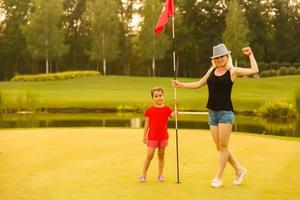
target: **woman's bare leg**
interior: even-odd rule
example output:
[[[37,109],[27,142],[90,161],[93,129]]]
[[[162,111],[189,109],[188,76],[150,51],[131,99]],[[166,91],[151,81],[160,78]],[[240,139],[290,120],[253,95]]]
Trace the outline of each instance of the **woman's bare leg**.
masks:
[[[238,175],[239,171],[241,166],[235,157],[230,149],[228,149],[228,162],[231,164],[235,171],[236,175]],[[219,151],[219,127],[217,126],[210,126],[211,134],[214,142],[218,151]]]

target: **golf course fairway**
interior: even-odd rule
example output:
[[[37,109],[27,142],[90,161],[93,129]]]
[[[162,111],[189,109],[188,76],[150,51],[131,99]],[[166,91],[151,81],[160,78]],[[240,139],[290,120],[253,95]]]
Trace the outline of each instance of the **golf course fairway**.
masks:
[[[295,200],[300,198],[300,139],[285,140],[280,137],[269,137],[235,132],[231,133],[230,147],[240,162],[249,170],[241,186],[233,186],[234,171],[231,166],[227,165],[223,178],[223,187],[216,189],[210,187],[210,183],[215,174],[218,161],[218,153],[208,130],[179,130],[179,142],[180,184],[176,184],[176,165],[175,132],[173,128],[169,130],[170,135],[169,144],[166,151],[166,160],[164,173],[165,182],[161,183],[157,182],[157,173],[158,165],[156,155],[152,161],[147,177],[147,183],[139,183],[138,178],[141,174],[142,167],[146,154],[146,147],[142,142],[143,129],[119,128],[50,128],[38,129],[2,129],[0,133],[0,200],[128,200],[167,200],[176,199],[181,200],[202,199],[206,200],[223,199],[233,200],[237,199],[248,200],[290,199]]]

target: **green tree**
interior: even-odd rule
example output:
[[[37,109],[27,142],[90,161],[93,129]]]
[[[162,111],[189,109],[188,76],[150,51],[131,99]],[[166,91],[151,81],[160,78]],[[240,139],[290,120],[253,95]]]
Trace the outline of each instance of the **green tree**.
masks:
[[[0,79],[5,80],[10,79],[14,74],[19,73],[24,73],[33,71],[29,67],[30,63],[29,54],[26,47],[26,39],[20,28],[28,23],[28,14],[32,11],[32,6],[29,0],[0,0],[0,5],[1,17],[3,21],[0,21],[0,48]]]
[[[248,23],[245,16],[242,5],[240,5],[239,0],[230,0],[228,8],[228,13],[225,20],[226,22],[226,29],[223,35],[224,41],[225,43],[232,52],[232,56],[236,63],[238,59],[242,59],[241,48],[242,48],[249,45],[249,41],[248,36],[249,32]]]
[[[291,22],[292,18],[292,6],[288,3],[291,1],[287,0],[275,0],[277,1],[273,1],[274,16],[273,17],[273,24],[274,32],[273,45],[274,55],[273,53],[274,59],[275,59],[280,62],[290,62],[292,61],[291,52],[294,48],[293,34],[297,30],[294,30]]]
[[[189,69],[189,75],[196,77],[204,74],[210,66],[210,59],[212,52],[212,47],[217,44],[222,42],[222,34],[224,30],[225,24],[225,17],[224,12],[225,8],[223,2],[219,0],[204,1],[192,0],[181,0],[176,4],[179,5],[179,15],[182,15],[182,19],[175,20],[183,25],[176,26],[176,47],[179,51],[178,56],[183,63],[183,68]],[[176,16],[178,15],[176,12]]]
[[[248,1],[244,2],[245,11],[245,15],[247,19],[249,27],[249,40],[251,48],[255,51],[255,53],[256,59],[265,62],[271,62],[271,56],[270,58],[271,53],[270,48],[271,50],[271,44],[270,46],[272,36],[271,34],[271,30],[269,16],[270,7],[268,3],[266,1],[256,0],[250,0],[252,1]]]
[[[120,55],[121,55],[119,60],[121,64],[122,63],[124,70],[123,74],[128,75],[133,74],[134,70],[131,69],[132,67],[135,63],[136,57],[134,53],[134,47],[136,44],[136,37],[137,33],[133,30],[132,24],[133,16],[141,11],[139,10],[141,9],[137,8],[137,4],[141,4],[142,0],[118,0],[118,13],[121,17],[122,27],[120,27],[121,34],[120,35],[120,44],[121,50]]]
[[[195,6],[197,1],[193,0],[178,0],[176,6],[175,28],[175,32],[176,62],[177,72],[179,76],[191,77],[192,76],[198,76],[200,75],[194,72],[198,71],[196,66],[199,66],[199,57],[198,50],[199,52],[198,43],[199,39],[196,40],[194,33],[198,30],[195,30],[193,18],[197,17],[198,11]],[[171,59],[171,51],[170,56],[168,59]]]
[[[46,61],[46,73],[50,73],[49,67],[49,63],[54,60],[58,60],[63,54],[67,52],[67,47],[64,43],[64,31],[61,25],[62,7],[62,3],[60,0],[56,0],[50,1],[41,0],[36,2],[35,6],[35,10],[30,16],[30,22],[24,29],[26,36],[28,47],[34,59],[42,59]]]
[[[63,25],[65,29],[65,37],[66,42],[69,46],[69,52],[65,55],[64,60],[64,66],[68,66],[72,69],[79,69],[86,68],[89,61],[89,56],[87,52],[90,48],[91,42],[90,25],[86,18],[87,13],[86,12],[86,8],[87,0],[64,0],[63,3],[64,10],[63,19]]]
[[[117,58],[120,51],[119,46],[119,27],[120,22],[119,18],[117,14],[118,9],[116,1],[109,1],[95,0],[90,3],[88,8],[90,12],[91,16],[91,27],[92,41],[90,54],[91,60],[96,61],[97,65],[97,69],[99,70],[99,64],[102,60],[103,66],[103,74],[106,75],[106,62],[110,62]]]
[[[155,0],[146,0],[143,9],[141,13],[144,20],[143,19],[142,28],[140,34],[139,33],[138,47],[137,51],[139,56],[144,58],[146,60],[152,60],[152,76],[155,76],[156,72],[156,59],[160,59],[163,58],[170,45],[170,42],[164,32],[161,32],[159,36],[156,36],[154,32],[154,28],[156,24],[158,17],[160,14],[162,8],[162,4],[159,1]]]
[[[291,55],[291,61],[292,63],[297,62],[299,63],[300,61],[300,53],[299,55],[300,49],[300,11],[300,2],[295,2],[292,9],[292,17],[291,21],[293,28],[293,33],[292,31],[293,36],[293,40],[289,42],[293,42],[292,50]]]

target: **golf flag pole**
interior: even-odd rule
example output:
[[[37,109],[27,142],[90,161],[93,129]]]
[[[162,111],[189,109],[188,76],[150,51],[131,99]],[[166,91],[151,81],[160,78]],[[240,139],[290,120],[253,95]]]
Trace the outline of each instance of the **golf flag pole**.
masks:
[[[155,30],[156,35],[159,35],[160,33],[168,23],[168,19],[172,16],[172,27],[173,55],[173,72],[174,80],[176,80],[177,73],[176,72],[176,67],[175,40],[175,19],[174,14],[175,16],[174,4],[174,0],[166,0],[162,11],[159,17],[158,21],[156,25]],[[177,183],[180,183],[179,172],[179,160],[178,141],[178,111],[177,102],[175,103],[175,119],[176,139],[176,151],[177,171]],[[177,101],[177,93],[176,87],[174,87],[174,95],[175,101],[176,101]]]
[[[176,152],[177,170],[177,183],[180,183],[179,172],[179,156],[178,139],[178,114],[177,97],[177,89],[178,88],[174,87],[174,97],[176,102],[175,103],[175,121],[176,139]],[[172,20],[172,29],[173,51],[173,77],[175,81],[177,77],[176,67],[176,63],[175,42],[175,18],[173,15]]]

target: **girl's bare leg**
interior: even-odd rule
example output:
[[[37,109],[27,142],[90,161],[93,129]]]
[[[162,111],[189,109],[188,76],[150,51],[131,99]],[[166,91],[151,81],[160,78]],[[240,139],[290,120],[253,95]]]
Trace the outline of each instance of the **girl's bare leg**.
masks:
[[[148,150],[146,158],[144,164],[143,169],[142,176],[146,176],[148,168],[149,168],[150,163],[153,158],[155,152],[155,148],[152,148],[148,147]]]
[[[165,158],[164,154],[165,156],[165,147],[163,148],[159,148],[158,151],[159,169],[159,171],[158,176],[162,176],[164,165],[164,160],[165,162],[164,156]]]

